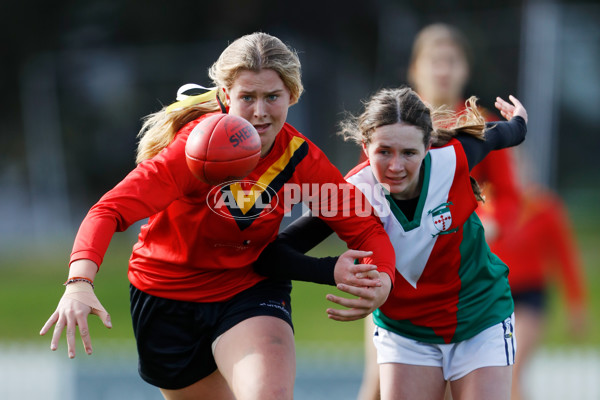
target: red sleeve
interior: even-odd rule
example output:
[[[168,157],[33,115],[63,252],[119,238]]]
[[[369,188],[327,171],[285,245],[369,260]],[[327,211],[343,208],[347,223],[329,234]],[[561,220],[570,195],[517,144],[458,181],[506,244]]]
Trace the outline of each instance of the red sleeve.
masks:
[[[164,209],[173,201],[190,188],[199,183],[190,172],[186,164],[184,154],[185,143],[191,127],[178,135],[173,142],[152,159],[142,162],[111,190],[104,195],[90,210],[81,224],[75,239],[70,262],[80,259],[89,259],[100,266],[113,235],[117,231],[123,231],[136,222],[149,217]]]

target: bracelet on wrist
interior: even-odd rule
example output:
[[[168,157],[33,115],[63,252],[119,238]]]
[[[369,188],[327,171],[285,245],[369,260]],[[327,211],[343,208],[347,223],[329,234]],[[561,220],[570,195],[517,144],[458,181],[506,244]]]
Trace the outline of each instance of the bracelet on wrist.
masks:
[[[63,285],[66,286],[72,283],[77,282],[85,282],[91,285],[92,289],[95,289],[93,282],[91,279],[83,277],[72,277],[68,279]]]

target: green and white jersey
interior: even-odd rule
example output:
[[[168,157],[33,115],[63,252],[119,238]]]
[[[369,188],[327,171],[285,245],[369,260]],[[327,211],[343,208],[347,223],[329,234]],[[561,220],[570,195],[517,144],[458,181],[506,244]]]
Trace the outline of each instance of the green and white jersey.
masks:
[[[355,168],[346,179],[360,188],[377,187],[377,190],[363,190],[381,219],[395,249],[396,255],[396,274],[394,287],[386,303],[374,313],[375,324],[404,336],[428,343],[450,343],[465,340],[510,316],[514,307],[508,281],[508,267],[491,252],[485,240],[483,227],[475,212],[477,203],[471,187],[467,160],[459,140],[453,139],[448,145],[430,150],[424,161],[424,181],[414,218],[409,221],[395,203],[377,183],[370,166],[366,163]]]

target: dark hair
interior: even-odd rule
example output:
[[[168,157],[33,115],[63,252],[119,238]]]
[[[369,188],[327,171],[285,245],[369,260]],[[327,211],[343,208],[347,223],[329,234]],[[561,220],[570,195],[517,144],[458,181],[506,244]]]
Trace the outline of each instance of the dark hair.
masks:
[[[405,87],[393,89],[381,89],[364,104],[365,108],[362,114],[357,117],[350,116],[340,124],[341,132],[345,139],[367,144],[371,142],[371,136],[377,127],[399,123],[405,123],[418,127],[423,133],[423,141],[426,148],[429,144],[433,128],[430,109],[411,88]]]
[[[444,108],[433,109],[418,96],[416,92],[409,87],[381,89],[364,103],[365,110],[357,117],[349,113],[346,119],[341,122],[339,134],[343,136],[345,140],[350,140],[360,144],[369,144],[373,133],[378,127],[400,123],[416,126],[423,134],[423,143],[426,149],[429,145],[436,146],[443,146],[460,132],[475,136],[479,139],[484,140],[485,120],[479,111],[476,105],[477,98],[472,97],[467,100],[465,109],[462,113],[458,114],[451,110]],[[476,182],[472,179],[474,192],[479,200],[483,200],[481,196],[481,191]]]

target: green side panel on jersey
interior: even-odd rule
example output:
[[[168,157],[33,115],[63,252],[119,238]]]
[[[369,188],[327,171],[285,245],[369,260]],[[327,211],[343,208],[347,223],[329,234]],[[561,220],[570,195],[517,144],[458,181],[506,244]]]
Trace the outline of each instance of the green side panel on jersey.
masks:
[[[501,322],[512,314],[514,305],[508,281],[508,268],[496,255],[492,253],[486,241],[483,226],[478,216],[474,212],[467,220],[463,226],[463,239],[460,246],[461,262],[459,273],[461,280],[457,316],[458,325],[452,342],[461,341],[472,337],[487,328]]]

